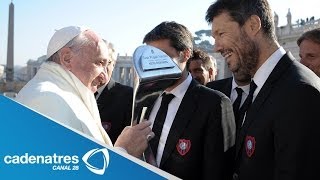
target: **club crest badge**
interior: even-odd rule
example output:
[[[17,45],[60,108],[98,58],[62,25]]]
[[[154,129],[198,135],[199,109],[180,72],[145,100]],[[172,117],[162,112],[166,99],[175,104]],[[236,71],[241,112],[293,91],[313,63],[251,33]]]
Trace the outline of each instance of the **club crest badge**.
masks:
[[[254,154],[256,141],[255,142],[255,138],[251,136],[246,136],[245,141],[245,147],[247,156],[250,157]]]
[[[110,128],[111,130],[111,125],[113,125],[109,122],[102,122],[102,125],[106,132],[109,132]]]
[[[178,144],[177,142],[176,148],[180,155],[182,156],[186,155],[189,151],[191,147],[191,141],[189,140],[183,139],[179,139]]]

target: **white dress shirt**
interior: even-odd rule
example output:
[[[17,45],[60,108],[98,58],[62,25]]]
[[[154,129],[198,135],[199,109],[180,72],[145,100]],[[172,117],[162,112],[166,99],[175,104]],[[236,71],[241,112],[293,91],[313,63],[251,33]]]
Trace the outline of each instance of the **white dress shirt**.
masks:
[[[286,51],[282,48],[284,47],[279,47],[262,65],[257,71],[254,76],[253,79],[257,87],[253,95],[253,101],[254,101],[257,95],[263,86],[269,76],[279,61],[282,57],[282,56],[286,54]]]

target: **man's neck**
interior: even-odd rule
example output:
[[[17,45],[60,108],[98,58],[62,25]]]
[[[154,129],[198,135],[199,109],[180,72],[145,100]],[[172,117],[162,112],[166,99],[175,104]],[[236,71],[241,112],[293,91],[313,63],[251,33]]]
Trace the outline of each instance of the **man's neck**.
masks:
[[[252,73],[251,72],[252,78],[256,72],[269,57],[280,47],[279,43],[275,40],[270,40],[264,43],[260,43],[259,46],[260,51],[259,54],[258,62],[256,67]]]

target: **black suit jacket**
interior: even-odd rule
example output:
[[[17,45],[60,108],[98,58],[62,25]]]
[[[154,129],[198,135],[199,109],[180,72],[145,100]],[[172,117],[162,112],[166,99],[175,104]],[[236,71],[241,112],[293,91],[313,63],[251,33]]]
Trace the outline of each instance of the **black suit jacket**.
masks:
[[[237,168],[235,176],[239,179],[248,180],[270,180],[274,179],[281,180],[286,180],[319,179],[320,145],[319,141],[320,135],[320,117],[319,113],[320,101],[320,79],[310,70],[298,62],[290,55],[286,54],[280,60],[264,84],[247,113],[245,121],[240,131],[239,138],[236,143],[236,150]]]
[[[219,92],[210,89],[201,85],[194,80],[193,79],[183,98],[168,135],[161,161],[160,168],[182,179],[222,179],[223,159],[224,146],[223,145],[223,132],[221,126],[221,102],[226,101],[231,106],[226,96]]]
[[[111,79],[108,84],[104,89],[98,99],[97,102],[100,115],[103,126],[114,144],[117,138],[121,133],[123,129],[131,124],[131,119],[133,91],[131,87],[123,85]]]
[[[212,89],[217,90],[223,93],[230,98],[232,86],[232,81],[233,77],[228,78],[224,79],[208,82],[206,85],[206,86]]]

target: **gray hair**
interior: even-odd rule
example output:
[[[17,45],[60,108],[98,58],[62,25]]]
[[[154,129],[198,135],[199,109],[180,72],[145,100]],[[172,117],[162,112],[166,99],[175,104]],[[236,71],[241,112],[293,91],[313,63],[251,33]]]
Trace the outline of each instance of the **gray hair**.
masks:
[[[115,50],[114,45],[113,43],[106,41],[108,40],[103,39],[104,42],[106,43],[108,51],[109,58],[113,61],[116,61],[117,59],[117,55]]]

